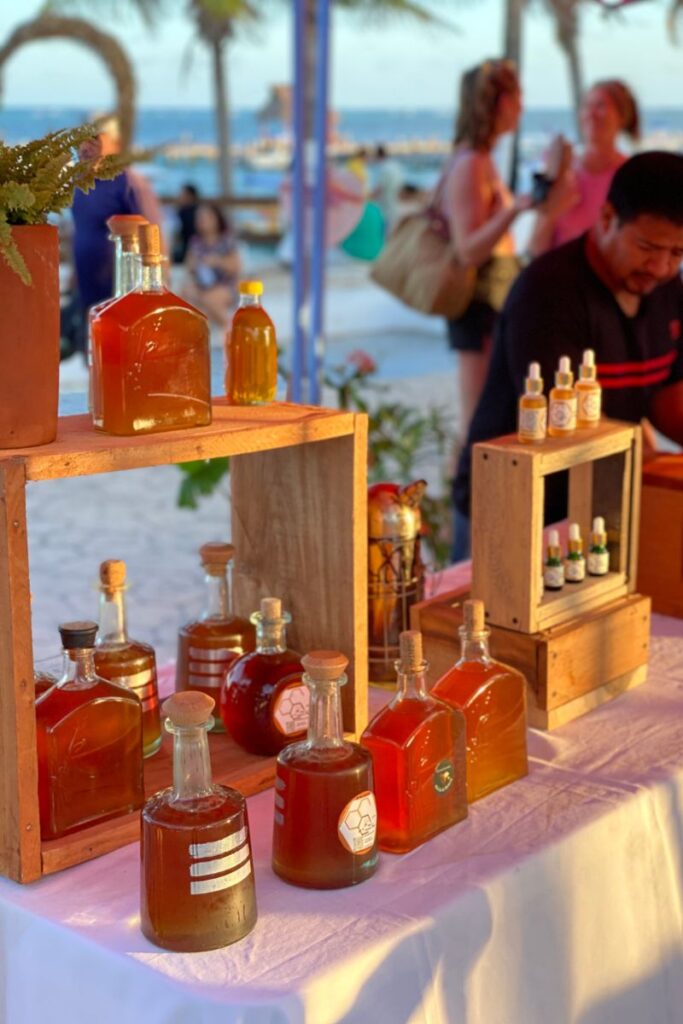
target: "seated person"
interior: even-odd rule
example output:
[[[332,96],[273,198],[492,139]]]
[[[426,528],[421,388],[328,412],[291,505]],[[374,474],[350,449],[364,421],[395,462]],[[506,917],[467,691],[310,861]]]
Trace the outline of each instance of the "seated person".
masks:
[[[235,303],[237,291],[237,281],[240,271],[240,260],[235,237],[220,209],[216,204],[205,201],[199,204],[196,213],[196,233],[190,242],[185,262],[187,278],[181,293],[185,298],[208,316],[211,322],[224,329],[228,327],[230,310]]]
[[[615,174],[597,223],[588,233],[538,258],[517,278],[498,321],[490,367],[482,396],[475,412],[452,491],[456,508],[456,542],[453,556],[468,556],[471,445],[516,430],[517,406],[529,362],[540,361],[546,392],[552,385],[560,355],[569,355],[575,373],[585,347],[594,349],[603,396],[603,410],[606,416],[634,423],[646,418],[663,434],[678,444],[683,444],[683,352],[681,345],[683,294],[680,267],[683,256],[683,156],[666,152],[646,152],[627,160]],[[566,514],[561,492],[547,494],[546,521],[557,521]]]

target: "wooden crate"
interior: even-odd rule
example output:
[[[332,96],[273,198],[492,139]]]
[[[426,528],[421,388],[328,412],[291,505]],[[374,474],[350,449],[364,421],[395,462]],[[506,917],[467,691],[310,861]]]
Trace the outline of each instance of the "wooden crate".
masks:
[[[132,438],[113,438],[93,431],[86,415],[60,419],[58,438],[52,445],[22,450],[0,451],[0,732],[2,767],[0,778],[0,873],[24,883],[109,851],[139,838],[138,813],[81,830],[72,837],[41,843],[37,790],[37,765],[25,490],[27,482],[78,476],[224,456],[231,456],[232,538],[237,550],[234,581],[236,605],[242,612],[254,609],[263,595],[278,594],[294,618],[288,635],[294,648],[304,651],[319,647],[336,648],[350,656],[349,683],[342,692],[345,730],[358,736],[367,722],[367,420],[363,415],[277,403],[267,407],[239,408],[215,402],[211,427]],[[274,776],[274,759],[248,756],[224,736],[210,737],[215,778],[250,794],[269,786]],[[146,788],[150,793],[171,783],[170,747],[167,740],[161,752],[145,762]]]
[[[643,477],[638,573],[638,589],[652,598],[653,610],[661,614],[683,617],[683,455],[662,455],[644,467]]]
[[[493,657],[516,668],[525,675],[528,685],[528,720],[531,727],[549,730],[558,727],[643,682],[647,673],[650,621],[650,599],[637,594],[630,594],[582,614],[570,622],[531,635],[491,625],[490,648]],[[468,588],[461,588],[421,602],[412,609],[412,625],[423,632],[425,656],[429,663],[428,681],[432,686],[457,660],[460,654],[459,627],[463,621],[462,604],[469,595]]]
[[[538,633],[634,591],[637,559],[641,453],[641,427],[603,420],[597,428],[577,431],[567,439],[549,438],[540,445],[520,444],[514,434],[474,446],[472,454],[472,547],[473,567],[472,594],[485,602],[487,622],[524,633]],[[579,524],[587,547],[593,516],[600,515],[605,518],[610,556],[610,572],[604,577],[587,577],[583,583],[544,593],[542,582],[544,493],[547,476],[567,470],[569,474],[568,519]]]

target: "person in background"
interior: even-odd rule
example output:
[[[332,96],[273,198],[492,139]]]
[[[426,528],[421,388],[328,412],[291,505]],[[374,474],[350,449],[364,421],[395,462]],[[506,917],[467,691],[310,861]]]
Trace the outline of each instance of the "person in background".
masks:
[[[477,279],[473,299],[463,315],[447,323],[450,345],[458,354],[459,437],[462,444],[481,393],[489,361],[491,342],[496,316],[519,269],[511,227],[518,215],[531,206],[530,196],[512,196],[501,179],[492,156],[493,148],[502,136],[516,130],[522,110],[522,97],[516,69],[512,61],[497,59],[487,61],[465,72],[461,79],[459,109],[456,123],[453,153],[434,194],[433,203],[447,221],[456,254],[463,263],[477,267]]]
[[[529,244],[529,252],[535,257],[584,233],[596,222],[614,174],[626,159],[617,146],[620,134],[626,134],[634,143],[640,138],[640,120],[637,102],[631,90],[620,80],[610,79],[597,82],[584,96],[579,113],[580,130],[583,143],[581,152],[574,156],[566,171],[560,177],[542,207],[537,213]]]
[[[235,304],[238,278],[240,273],[240,258],[234,233],[218,205],[203,200],[196,210],[196,233],[189,243],[185,263],[187,274],[182,293],[185,298],[208,316],[211,322],[223,329],[228,328],[230,310]]]
[[[187,183],[182,186],[177,199],[177,219],[178,223],[173,253],[173,264],[180,264],[184,263],[190,241],[196,232],[196,216],[199,203],[199,191],[196,186],[191,183]]]
[[[381,211],[384,222],[385,237],[390,234],[398,218],[398,210],[401,191],[403,184],[403,175],[400,165],[390,157],[384,145],[380,144],[375,150],[376,173],[374,188],[370,196]]]

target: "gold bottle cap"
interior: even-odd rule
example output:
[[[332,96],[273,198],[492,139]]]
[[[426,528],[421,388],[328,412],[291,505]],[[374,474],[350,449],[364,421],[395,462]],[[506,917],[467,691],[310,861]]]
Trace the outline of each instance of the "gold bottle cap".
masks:
[[[138,226],[138,233],[140,252],[143,264],[148,265],[153,265],[158,264],[162,261],[160,228],[157,224],[148,223]]]
[[[315,680],[332,681],[340,678],[344,674],[350,660],[341,652],[329,650],[317,650],[308,653],[302,657],[301,662],[306,673]]]
[[[421,632],[416,630],[407,630],[401,632],[399,638],[400,661],[403,671],[419,671],[424,665],[422,636]]]
[[[601,515],[593,518],[591,538],[593,544],[604,546],[607,540],[607,536],[604,519]]]
[[[485,618],[485,609],[483,601],[476,599],[470,599],[465,601],[463,606],[464,624],[469,633],[480,633],[486,629]]]
[[[244,295],[250,295],[259,296],[263,294],[263,282],[259,280],[249,280],[245,281],[241,281],[238,286],[239,294]]]
[[[211,716],[215,705],[214,699],[203,692],[189,690],[175,693],[164,701],[162,705],[162,712],[165,717],[169,718],[174,725],[180,727],[198,726],[207,722]]]
[[[562,356],[559,361],[558,368],[555,374],[555,387],[572,387],[574,378],[572,371],[570,359],[566,356]]]
[[[123,588],[126,583],[126,563],[122,560],[117,560],[111,559],[101,563],[99,572],[101,585],[110,590]]]
[[[559,533],[557,529],[551,529],[548,533],[548,541],[547,552],[549,558],[560,558],[561,556]]]
[[[222,575],[225,571],[226,566],[232,561],[235,551],[234,545],[227,542],[214,541],[205,543],[200,547],[199,552],[202,564],[210,575]]]

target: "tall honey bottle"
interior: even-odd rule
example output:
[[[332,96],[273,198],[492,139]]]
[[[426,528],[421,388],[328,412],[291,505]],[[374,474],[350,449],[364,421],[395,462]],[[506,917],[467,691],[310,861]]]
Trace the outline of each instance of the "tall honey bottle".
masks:
[[[462,711],[430,695],[426,683],[427,664],[422,656],[422,634],[416,631],[405,631],[400,634],[400,660],[396,662],[398,681],[396,694],[392,701],[375,716],[361,736],[361,743],[372,755],[375,793],[378,809],[378,838],[380,849],[396,853],[407,852],[467,816],[465,719]]]
[[[576,383],[575,388],[577,395],[577,427],[582,428],[596,427],[600,424],[602,397],[602,388],[597,379],[597,370],[594,350],[588,349],[583,352],[582,362],[579,369],[579,378]]]
[[[526,682],[521,673],[491,658],[489,651],[489,631],[485,626],[484,604],[478,600],[467,600],[464,605],[464,623],[460,630],[461,656],[457,663],[441,677],[432,689],[432,695],[460,709],[465,716],[467,751],[467,785],[468,803],[474,802],[528,773],[525,692]]]
[[[274,401],[277,388],[277,343],[274,325],[261,303],[263,288],[262,281],[240,281],[239,288],[239,305],[233,317],[226,345],[226,358],[227,364],[225,382],[227,399],[233,404],[240,405],[264,404]]]
[[[41,836],[43,840],[56,838],[103,820],[131,812],[141,807],[144,800],[142,758],[142,709],[138,697],[127,687],[98,677],[93,663],[97,623],[85,621],[66,623],[59,627],[64,653],[64,672],[58,682],[36,700],[36,718]]]
[[[150,941],[169,950],[194,952],[214,949],[238,941],[253,929],[257,916],[252,857],[246,802],[240,793],[212,782],[207,732],[210,728],[214,699],[203,693],[187,691],[175,694],[163,703],[162,710],[173,738],[173,785],[149,799],[142,810],[141,862],[141,930]]]
[[[100,606],[99,627],[94,658],[96,671],[99,676],[126,686],[138,695],[142,708],[143,738],[143,756],[148,757],[156,753],[161,744],[161,732],[155,650],[151,645],[129,638],[127,630],[127,619],[125,594],[127,587],[125,562],[118,560],[107,560],[100,565]]]
[[[309,691],[302,678],[303,668],[300,654],[288,647],[286,629],[291,620],[289,613],[283,611],[279,598],[269,597],[261,600],[260,611],[252,614],[251,621],[256,626],[256,650],[241,657],[232,664],[222,687],[220,709],[224,726],[236,742],[250,753],[274,756],[288,744],[306,735],[309,718]]]
[[[347,658],[335,651],[316,651],[304,656],[305,680],[311,692],[310,724],[307,739],[288,746],[277,756],[272,866],[275,873],[289,883],[303,887],[324,889],[350,886],[368,879],[377,869],[377,810],[373,788],[372,756],[361,745],[344,740],[339,689],[346,681]]]
[[[183,299],[169,291],[163,283],[159,227],[153,224],[143,224],[138,229],[141,267],[140,286],[103,308],[98,318],[99,371],[94,377],[93,408],[102,411],[94,420],[95,427],[107,433],[124,436],[203,426],[211,424],[209,326],[206,317]]]
[[[243,654],[255,650],[255,628],[247,619],[237,616],[233,609],[231,571],[235,548],[231,543],[209,542],[200,547],[200,558],[205,574],[205,607],[199,619],[186,624],[179,630],[176,666],[176,690],[197,690],[206,694],[218,703],[221,686],[229,669],[235,660]],[[219,732],[223,728],[221,720],[216,716],[213,727]]]
[[[555,374],[555,386],[551,389],[549,397],[548,427],[547,432],[550,437],[567,437],[575,431],[577,424],[577,395],[573,385],[574,378],[569,357],[563,356],[559,359],[558,368]]]

